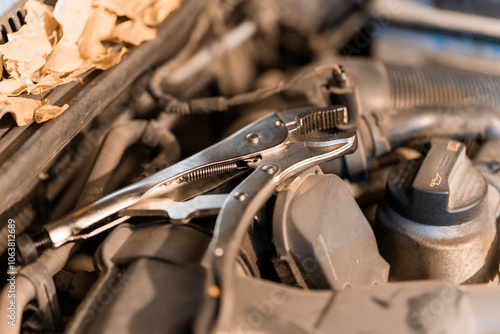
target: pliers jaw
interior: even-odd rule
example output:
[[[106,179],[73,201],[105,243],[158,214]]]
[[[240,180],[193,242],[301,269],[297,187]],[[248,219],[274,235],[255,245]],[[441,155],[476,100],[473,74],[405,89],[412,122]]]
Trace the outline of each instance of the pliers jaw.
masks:
[[[306,108],[299,108],[286,110],[278,113],[278,115],[286,125],[289,133],[293,134],[294,133],[307,134],[312,132],[339,128],[348,123],[348,112],[346,107],[337,105],[337,106]]]
[[[283,182],[288,178],[315,165],[318,165],[346,154],[353,153],[357,147],[356,132],[344,132],[339,129],[348,123],[348,113],[346,108],[342,106],[334,106],[323,108],[302,108],[283,111],[278,114],[286,126],[288,133],[288,138],[281,146],[261,152],[262,160],[259,164],[273,164],[280,170],[275,176],[276,187],[283,188]]]

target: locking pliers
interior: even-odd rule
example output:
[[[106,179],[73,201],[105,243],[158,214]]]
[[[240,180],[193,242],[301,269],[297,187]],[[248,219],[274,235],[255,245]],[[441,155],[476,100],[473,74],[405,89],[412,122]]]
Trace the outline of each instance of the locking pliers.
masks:
[[[161,198],[166,198],[176,201],[183,201],[208,191],[248,170],[254,170],[265,175],[272,175],[273,188],[285,187],[288,178],[307,168],[355,151],[356,147],[356,133],[337,132],[324,135],[317,135],[326,130],[336,129],[349,121],[346,107],[335,106],[324,108],[300,108],[270,114],[254,122],[227,138],[196,154],[131,185],[114,192],[83,208],[75,211],[59,220],[44,226],[42,242],[38,242],[38,251],[51,247],[58,247],[68,242],[85,239],[115,226],[127,220],[128,216],[119,216],[118,213],[142,201]],[[249,194],[240,193],[240,201]]]

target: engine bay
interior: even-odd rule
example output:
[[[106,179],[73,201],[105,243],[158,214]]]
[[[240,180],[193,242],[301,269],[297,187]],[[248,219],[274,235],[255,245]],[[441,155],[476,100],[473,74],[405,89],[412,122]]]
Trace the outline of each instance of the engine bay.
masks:
[[[478,51],[480,43],[498,44],[500,37],[478,26],[497,19],[478,5],[474,13],[458,8],[455,2],[438,1],[432,11],[419,1],[245,0],[185,0],[157,28],[156,38],[130,48],[119,62],[107,69],[92,68],[77,79],[33,97],[67,109],[51,120],[23,125],[8,112],[0,118],[0,251],[3,262],[0,333],[489,333],[500,333],[500,228],[500,69],[497,59],[486,59]],[[25,24],[22,0],[4,13],[1,45]],[[459,53],[452,47],[454,39],[473,45],[476,53]],[[440,38],[440,47],[424,48],[423,38]],[[439,18],[456,22],[441,27]],[[484,18],[475,25],[465,24],[474,18]],[[46,6],[58,6],[59,1],[45,1]],[[414,18],[404,14],[413,8]]]

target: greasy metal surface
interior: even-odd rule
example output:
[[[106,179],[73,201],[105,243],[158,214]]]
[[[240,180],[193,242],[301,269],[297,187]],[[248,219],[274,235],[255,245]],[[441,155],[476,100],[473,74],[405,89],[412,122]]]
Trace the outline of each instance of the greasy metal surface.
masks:
[[[460,225],[450,226],[433,226],[420,224],[406,219],[386,207],[378,211],[378,225],[376,232],[381,253],[391,265],[390,278],[394,280],[436,279],[446,280],[455,284],[488,282],[494,279],[498,274],[499,249],[496,225],[495,212],[498,205],[498,196],[493,196],[494,190],[490,186],[489,197],[489,208],[474,220]]]

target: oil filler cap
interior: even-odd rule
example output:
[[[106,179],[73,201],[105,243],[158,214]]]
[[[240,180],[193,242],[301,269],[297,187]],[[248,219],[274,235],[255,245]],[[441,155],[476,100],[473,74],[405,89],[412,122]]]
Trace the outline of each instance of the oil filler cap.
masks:
[[[413,160],[404,162],[397,166],[389,175],[387,183],[387,199],[390,207],[404,217],[417,223],[438,226],[446,226],[455,225],[470,221],[478,216],[487,204],[487,184],[484,178],[472,165],[471,160],[465,155],[465,145],[457,141],[446,139],[431,139],[430,149],[424,159]]]

